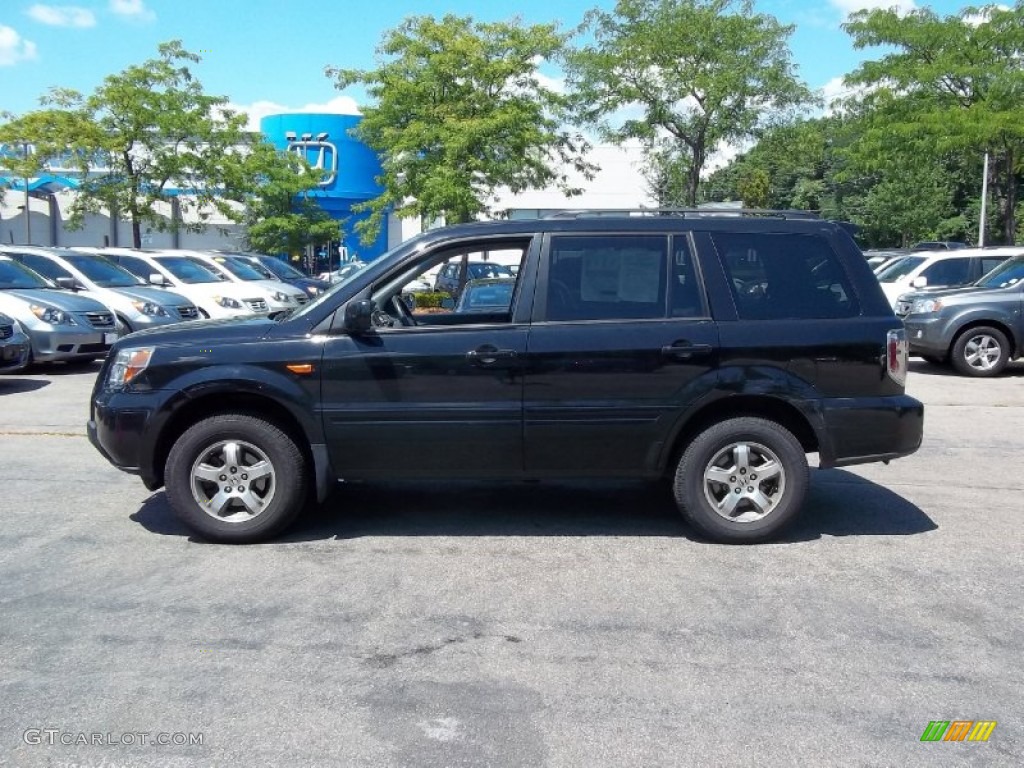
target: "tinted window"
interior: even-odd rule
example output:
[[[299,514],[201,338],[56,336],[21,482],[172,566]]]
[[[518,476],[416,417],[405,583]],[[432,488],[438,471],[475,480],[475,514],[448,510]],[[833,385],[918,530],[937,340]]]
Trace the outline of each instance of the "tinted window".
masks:
[[[142,259],[136,257],[126,256],[117,256],[118,264],[148,283],[150,275],[159,272],[154,268]]]
[[[213,283],[228,279],[215,274],[211,268],[207,268],[186,258],[176,257],[156,257],[156,261],[178,279],[187,284],[206,283]]]
[[[980,259],[981,267],[980,271],[982,275],[986,275],[994,269],[1001,265],[1006,259],[1002,257],[984,257]]]
[[[139,280],[129,271],[103,257],[81,254],[68,254],[63,258],[98,286],[110,288],[135,286],[139,284]]]
[[[298,279],[306,277],[301,272],[289,264],[276,258],[271,257],[269,258],[260,258],[256,260],[266,269],[278,277],[284,279]]]
[[[490,263],[471,263],[468,268],[468,279],[474,280],[479,279],[492,278],[513,277],[511,270],[507,267],[503,265]]]
[[[683,236],[676,236],[673,242],[672,278],[670,282],[670,314],[674,317],[694,317],[706,315],[702,298],[702,294],[688,240]]]
[[[20,261],[26,266],[44,277],[54,280],[58,278],[73,278],[72,274],[57,263],[47,257],[36,254],[17,254],[14,258]]]
[[[712,238],[724,264],[740,319],[836,318],[854,316],[859,311],[839,260],[826,240],[816,235],[779,234],[713,233]]]
[[[221,268],[229,272],[240,279],[246,281],[263,280],[273,276],[268,271],[261,267],[246,263],[236,257],[214,256],[213,261]],[[210,268],[203,260],[193,257],[187,257],[205,268]]]
[[[929,285],[955,285],[967,282],[969,278],[970,259],[963,258],[961,259],[949,259],[937,262],[924,269],[920,274],[927,279]]]
[[[667,236],[583,236],[579,237],[554,237],[551,245],[547,291],[547,320],[586,320],[656,318],[665,316],[666,290]]]
[[[1024,257],[1018,257],[1005,262],[975,284],[987,288],[1003,288],[1016,285],[1024,279]]]
[[[16,262],[6,259],[0,259],[0,289],[33,288],[44,288],[48,287],[47,283],[35,274]]]

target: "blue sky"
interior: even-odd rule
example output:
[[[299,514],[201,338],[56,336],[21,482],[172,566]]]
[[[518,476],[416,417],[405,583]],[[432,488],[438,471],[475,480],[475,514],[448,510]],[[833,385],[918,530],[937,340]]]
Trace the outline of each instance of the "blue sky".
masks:
[[[382,33],[408,15],[457,13],[485,20],[507,18],[513,11],[529,22],[556,21],[565,29],[575,26],[590,7],[612,8],[614,0],[520,0],[512,5],[474,0],[388,0],[381,2],[329,0],[313,5],[266,0],[56,0],[52,2],[0,0],[0,109],[20,113],[36,107],[38,98],[52,86],[71,87],[88,93],[107,74],[154,56],[158,43],[176,38],[204,58],[193,70],[209,93],[227,96],[233,104],[251,109],[255,116],[279,110],[329,106],[331,111],[346,108],[345,95],[359,99],[360,92],[339,93],[323,74],[324,66],[369,67]],[[799,73],[812,88],[836,88],[836,80],[855,66],[863,54],[854,51],[840,25],[850,9],[896,5],[913,8],[915,0],[824,0],[815,3],[796,0],[762,0],[756,7],[797,26],[791,42]],[[931,4],[940,13],[954,13],[962,4],[944,0]]]

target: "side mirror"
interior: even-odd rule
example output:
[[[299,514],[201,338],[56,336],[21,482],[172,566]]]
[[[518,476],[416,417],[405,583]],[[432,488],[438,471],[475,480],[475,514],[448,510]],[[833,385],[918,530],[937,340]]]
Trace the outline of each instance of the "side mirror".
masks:
[[[57,277],[55,281],[56,283],[61,289],[75,291],[79,290],[82,286],[72,277]]]
[[[159,273],[152,273],[149,277],[149,281],[151,285],[157,286],[161,286],[165,285],[167,281],[163,275]]]
[[[918,276],[912,280],[911,285],[914,288],[923,288],[928,285],[928,281],[926,277],[922,276]]]
[[[375,307],[374,302],[369,300],[356,300],[348,303],[345,308],[344,315],[344,330],[353,335],[362,335],[370,332],[373,326],[372,317]]]

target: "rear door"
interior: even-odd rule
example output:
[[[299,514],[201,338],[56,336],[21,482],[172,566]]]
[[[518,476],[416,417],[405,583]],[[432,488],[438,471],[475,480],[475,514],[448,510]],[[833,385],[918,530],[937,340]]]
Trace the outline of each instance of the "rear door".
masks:
[[[710,316],[690,238],[685,234],[600,234],[555,234],[547,236],[540,267],[534,318],[529,337],[524,392],[525,471],[531,476],[589,475],[643,476],[651,473],[659,460],[663,444],[682,409],[702,390],[694,381],[714,375],[719,337]]]

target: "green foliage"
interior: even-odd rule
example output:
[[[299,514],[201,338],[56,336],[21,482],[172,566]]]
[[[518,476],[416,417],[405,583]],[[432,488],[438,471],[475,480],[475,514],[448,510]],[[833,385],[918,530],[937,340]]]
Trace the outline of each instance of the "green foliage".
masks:
[[[251,250],[264,253],[302,254],[308,245],[317,245],[341,238],[341,224],[322,209],[311,191],[316,189],[319,179],[306,160],[292,153],[282,153],[264,140],[253,143],[248,151],[226,166],[224,197],[241,202],[245,207],[246,247]]]
[[[768,207],[770,178],[765,170],[755,168],[740,177],[737,187],[737,191],[746,208],[764,208]]]
[[[572,195],[565,163],[588,176],[594,169],[581,158],[587,143],[565,131],[562,120],[566,98],[542,83],[537,63],[558,56],[567,38],[552,24],[525,26],[518,18],[507,22],[482,23],[448,14],[440,20],[427,16],[410,17],[383,36],[374,70],[328,68],[339,89],[362,84],[374,105],[364,108],[364,118],[356,130],[358,137],[382,155],[382,194],[362,207],[372,214],[357,226],[367,242],[375,237],[388,210],[393,209],[399,216],[443,217],[450,223],[469,221],[488,211],[488,200],[501,187],[514,192],[556,185]]]
[[[106,212],[125,215],[132,222],[134,246],[141,246],[141,225],[145,223],[160,231],[172,227],[202,229],[212,207],[234,221],[241,217],[238,208],[218,192],[227,166],[234,162],[232,155],[244,139],[244,119],[225,108],[227,99],[207,95],[187,66],[200,61],[200,57],[185,50],[178,40],[159,45],[158,57],[109,76],[88,97],[67,89],[53,89],[43,103],[54,108],[26,114],[11,129],[36,144],[69,148],[78,167],[82,183],[71,207],[70,226],[80,226],[85,213]],[[177,198],[184,212],[192,207],[199,212],[199,221],[190,225],[165,218],[171,199],[170,189],[184,190],[189,194]],[[94,172],[101,163],[109,168],[109,173]]]
[[[449,294],[445,292],[422,291],[424,292],[417,292],[413,294],[414,306],[418,309],[434,309],[441,308],[444,301],[454,298]]]
[[[795,74],[787,41],[794,27],[780,24],[772,15],[755,13],[750,0],[618,0],[612,13],[596,9],[588,14],[583,28],[594,40],[568,55],[567,67],[577,113],[583,121],[598,126],[606,137],[617,142],[640,138],[650,150],[655,176],[670,168],[676,175],[685,163],[687,183],[684,203],[695,205],[701,176],[709,155],[726,142],[738,142],[757,135],[767,126],[789,114],[792,109],[811,102],[811,93]],[[639,110],[639,116],[623,117]]]
[[[886,53],[863,64],[845,79],[847,84],[863,90],[847,104],[862,119],[863,134],[849,154],[852,169],[894,168],[893,149],[913,163],[920,157],[932,158],[940,168],[948,158],[980,157],[985,151],[992,154],[995,168],[993,190],[1001,212],[1004,238],[1011,243],[1015,235],[1017,202],[1021,183],[1021,161],[1024,149],[1024,2],[1011,7],[965,8],[955,15],[941,17],[926,7],[901,15],[892,10],[862,11],[853,15],[845,26],[857,48],[881,46]],[[980,193],[980,174],[974,184]]]

